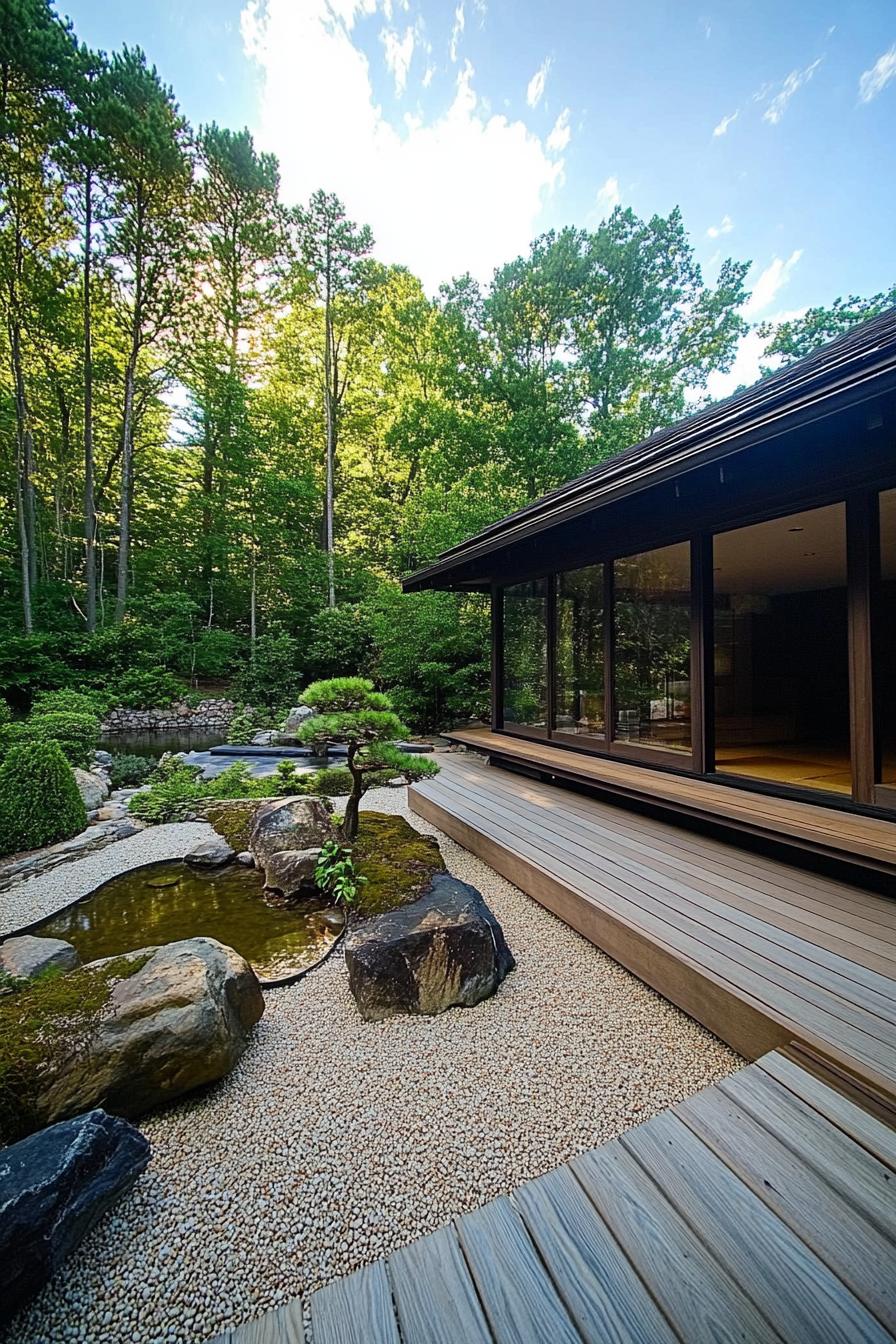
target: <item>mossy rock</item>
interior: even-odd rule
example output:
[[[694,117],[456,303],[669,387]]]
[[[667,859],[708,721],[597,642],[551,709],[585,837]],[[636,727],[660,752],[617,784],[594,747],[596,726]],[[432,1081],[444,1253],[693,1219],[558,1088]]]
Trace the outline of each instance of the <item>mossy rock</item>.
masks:
[[[94,965],[63,972],[54,968],[31,980],[14,980],[7,976],[0,977],[0,1144],[14,1142],[44,1123],[35,1117],[35,1103],[45,1084],[65,1068],[73,1058],[84,1053],[108,1005],[115,984],[136,974],[149,961],[151,953],[116,957]]]
[[[350,922],[355,923],[412,903],[427,889],[434,874],[445,871],[445,865],[436,839],[419,834],[403,817],[362,810],[360,816],[359,831],[352,848],[355,871],[368,880],[359,886],[357,902],[350,911]]]
[[[249,841],[252,820],[256,811],[263,799],[208,800],[199,805],[196,810],[237,853],[248,850],[250,846]]]

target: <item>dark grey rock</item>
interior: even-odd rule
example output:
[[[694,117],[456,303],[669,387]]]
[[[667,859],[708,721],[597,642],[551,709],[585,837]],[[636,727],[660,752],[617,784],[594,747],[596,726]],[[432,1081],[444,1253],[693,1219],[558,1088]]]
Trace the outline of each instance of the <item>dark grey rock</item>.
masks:
[[[0,1151],[0,1322],[6,1320],[51,1277],[100,1217],[131,1187],[150,1160],[150,1147],[145,1137],[128,1122],[97,1109],[76,1118],[56,1124]]]
[[[321,846],[335,835],[331,818],[332,806],[329,799],[296,797],[274,799],[260,805],[254,813],[250,834],[250,847],[259,866],[265,866],[272,855],[284,851],[299,851]]]
[[[30,979],[50,969],[70,970],[80,964],[80,957],[72,944],[60,939],[39,937],[27,934],[6,939],[0,946],[0,970],[15,978]]]
[[[270,891],[279,892],[287,901],[319,894],[319,889],[315,880],[315,872],[322,848],[318,846],[300,850],[282,850],[271,855],[264,861],[265,887]]]
[[[231,861],[235,856],[235,850],[221,837],[217,836],[212,839],[200,842],[187,852],[185,856],[185,862],[195,867],[219,867]]]
[[[348,934],[344,948],[350,986],[362,1017],[377,1021],[399,1013],[436,1014],[456,1005],[471,1006],[492,995],[515,964],[500,926],[477,889],[443,872],[433,877],[430,887],[419,899],[406,907],[369,919]]]

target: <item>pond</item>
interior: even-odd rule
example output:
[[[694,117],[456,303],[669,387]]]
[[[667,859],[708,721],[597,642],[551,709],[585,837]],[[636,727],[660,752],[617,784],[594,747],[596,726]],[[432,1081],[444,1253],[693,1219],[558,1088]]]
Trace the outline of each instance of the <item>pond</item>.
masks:
[[[311,898],[288,910],[268,905],[262,897],[262,876],[257,870],[233,864],[217,869],[198,869],[176,860],[147,865],[108,881],[87,897],[29,930],[36,936],[61,938],[73,944],[84,962],[196,936],[210,936],[239,952],[253,967],[264,986],[286,982],[319,961],[333,944],[340,930],[331,926],[336,912],[323,898]]]
[[[206,752],[209,748],[226,742],[225,730],[175,728],[170,730],[158,730],[142,732],[104,732],[101,736],[101,747],[111,753],[143,756],[158,760],[165,752]]]

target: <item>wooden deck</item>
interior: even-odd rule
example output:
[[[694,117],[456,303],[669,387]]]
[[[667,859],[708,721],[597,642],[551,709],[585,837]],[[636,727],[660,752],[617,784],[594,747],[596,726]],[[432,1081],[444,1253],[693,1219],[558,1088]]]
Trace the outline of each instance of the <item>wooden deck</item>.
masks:
[[[839,1079],[793,1052],[776,1052],[638,1127],[380,1261],[309,1296],[311,1344],[686,1344],[881,1344],[896,1338],[896,1135],[890,1114],[858,1106]],[[305,1344],[302,1302],[295,1301],[248,1325],[223,1334],[216,1344]]]
[[[449,735],[453,741],[487,754],[498,763],[507,762],[560,779],[579,783],[608,795],[647,804],[670,813],[720,825],[735,832],[789,846],[892,878],[896,892],[896,821],[792,799],[597,756],[482,728],[456,731]]]
[[[751,1060],[795,1040],[886,1097],[896,1097],[896,901],[643,815],[487,765],[474,755],[460,754],[441,757],[441,774],[410,789],[411,806]]]

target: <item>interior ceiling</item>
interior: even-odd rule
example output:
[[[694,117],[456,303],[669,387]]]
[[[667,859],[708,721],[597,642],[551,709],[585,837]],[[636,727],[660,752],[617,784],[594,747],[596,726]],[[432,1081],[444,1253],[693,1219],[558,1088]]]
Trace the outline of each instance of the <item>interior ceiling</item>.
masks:
[[[714,579],[717,592],[761,595],[805,591],[846,586],[846,564],[845,507],[841,503],[798,513],[717,535],[714,542]]]

